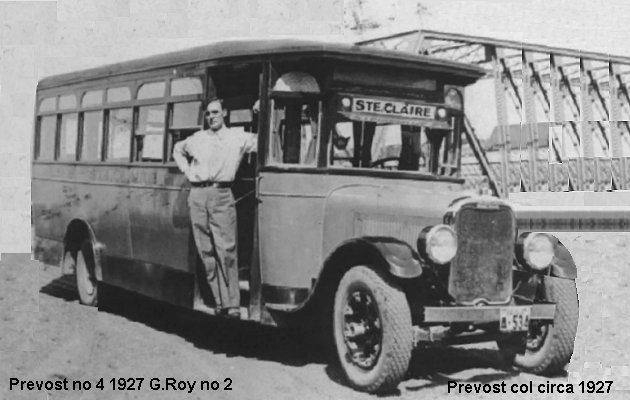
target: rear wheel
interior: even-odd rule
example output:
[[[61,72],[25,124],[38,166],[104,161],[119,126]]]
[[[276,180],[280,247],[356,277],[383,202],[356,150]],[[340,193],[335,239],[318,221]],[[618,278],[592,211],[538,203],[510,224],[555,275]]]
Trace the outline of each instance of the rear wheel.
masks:
[[[336,350],[341,367],[350,385],[359,390],[370,392],[382,392],[395,389],[407,371],[413,346],[412,325],[410,309],[404,292],[383,273],[372,268],[364,266],[355,266],[344,275],[338,286],[334,303],[333,331]]]
[[[80,303],[91,306],[96,306],[98,302],[98,282],[95,276],[94,256],[92,250],[91,243],[86,241],[82,245],[78,251],[76,257],[76,280]]]
[[[565,366],[569,362],[573,352],[578,320],[578,301],[576,288],[574,280],[545,276],[540,299],[556,303],[556,311],[553,323],[541,323],[532,321],[526,338],[514,338],[497,342],[499,348],[506,361],[527,372],[544,375],[552,375],[562,372]],[[523,339],[525,343],[525,348],[523,353]]]

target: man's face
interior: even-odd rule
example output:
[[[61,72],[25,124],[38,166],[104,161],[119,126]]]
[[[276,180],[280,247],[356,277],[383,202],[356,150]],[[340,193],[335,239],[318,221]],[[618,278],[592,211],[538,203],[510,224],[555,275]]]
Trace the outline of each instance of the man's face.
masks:
[[[223,127],[224,123],[224,118],[226,114],[225,110],[223,110],[221,103],[218,101],[213,101],[208,104],[206,111],[206,116],[210,129],[214,131],[217,131]]]

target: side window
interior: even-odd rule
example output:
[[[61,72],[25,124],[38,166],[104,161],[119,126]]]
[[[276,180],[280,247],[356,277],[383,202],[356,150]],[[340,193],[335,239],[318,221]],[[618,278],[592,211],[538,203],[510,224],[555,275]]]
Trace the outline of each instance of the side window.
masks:
[[[128,87],[119,87],[115,88],[111,88],[107,89],[106,94],[106,102],[111,103],[128,101],[131,100],[131,93]]]
[[[97,161],[101,159],[101,152],[103,128],[103,113],[100,111],[94,111],[92,112],[85,112],[83,119],[83,133],[81,154],[80,159],[86,161]]]
[[[193,102],[177,103],[173,104],[173,115],[171,121],[171,129],[193,128],[196,129],[201,128],[200,119],[201,101],[195,101]]]
[[[158,162],[162,161],[164,140],[165,117],[166,109],[165,105],[152,105],[152,106],[139,107],[138,122],[135,135],[135,147],[136,153],[134,157],[135,161],[141,161]]]
[[[57,101],[56,97],[47,97],[49,98],[44,98],[41,102],[39,106],[39,111],[41,112],[52,111],[56,110],[56,101]]]
[[[129,159],[131,141],[132,119],[132,109],[114,109],[110,110],[109,115],[108,133],[107,154],[106,159],[112,161],[128,161]]]
[[[81,105],[82,103],[82,107],[87,107],[100,105],[102,104],[103,96],[103,91],[101,90],[95,90],[91,91],[88,91],[83,95]]]
[[[228,110],[227,123],[230,128],[234,128],[241,129],[246,132],[252,132],[254,125],[253,113],[251,108],[244,109],[232,109]]]
[[[59,97],[59,109],[73,109],[77,107],[77,103],[75,94],[71,94],[69,95],[63,95]]]
[[[309,74],[302,72],[289,72],[280,76],[274,84],[271,94],[270,140],[269,159],[271,163],[294,164],[313,166],[317,164],[321,109],[321,103],[318,99],[320,92],[319,86],[315,78]]]
[[[195,101],[191,102],[173,103],[172,114],[169,129],[169,160],[173,160],[172,154],[174,143],[184,139],[202,128],[201,121],[201,101]]]
[[[202,80],[198,77],[187,77],[183,78],[179,78],[171,80],[171,96],[178,96],[191,95],[202,94],[203,90]]]
[[[165,90],[166,86],[165,82],[161,81],[159,82],[147,83],[140,86],[137,97],[138,100],[147,99],[159,98],[165,96]]]
[[[59,155],[59,160],[76,161],[76,156],[78,132],[78,113],[62,114],[61,121]]]
[[[57,116],[55,115],[49,116],[41,117],[39,122],[38,145],[37,153],[35,158],[39,160],[54,160],[55,154],[55,138],[57,122]]]
[[[271,135],[270,144],[270,160],[275,163],[309,165],[314,166],[317,162],[317,149],[319,126],[319,106],[318,102],[299,99],[272,99]]]

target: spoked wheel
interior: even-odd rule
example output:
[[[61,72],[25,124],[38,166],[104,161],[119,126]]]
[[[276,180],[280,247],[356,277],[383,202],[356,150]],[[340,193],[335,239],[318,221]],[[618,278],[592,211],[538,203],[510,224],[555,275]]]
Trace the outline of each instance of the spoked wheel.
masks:
[[[532,373],[544,375],[552,375],[561,372],[569,361],[573,352],[579,314],[577,292],[574,280],[545,276],[539,300],[544,300],[556,303],[556,312],[552,323],[545,323],[537,321],[532,321],[526,337],[520,336],[496,342],[505,360],[520,369]],[[525,345],[523,350],[523,340]]]
[[[89,242],[85,242],[77,253],[76,260],[76,280],[80,303],[91,306],[96,306],[98,301],[98,282],[95,276],[94,256],[93,255],[91,245]]]
[[[538,321],[533,321],[527,333],[525,351],[530,353],[534,353],[540,350],[543,346],[549,333],[550,329],[550,325],[547,323],[542,323]]]
[[[348,351],[347,355],[355,365],[368,369],[374,367],[380,354],[380,345],[382,341],[382,323],[374,300],[371,294],[365,291],[357,290],[348,294],[343,312],[343,332],[344,342]]]
[[[411,316],[407,300],[403,292],[381,272],[366,266],[356,266],[349,270],[340,281],[335,298],[333,327],[336,350],[341,367],[350,385],[359,390],[370,392],[381,392],[394,389],[404,376],[408,368],[413,345]]]

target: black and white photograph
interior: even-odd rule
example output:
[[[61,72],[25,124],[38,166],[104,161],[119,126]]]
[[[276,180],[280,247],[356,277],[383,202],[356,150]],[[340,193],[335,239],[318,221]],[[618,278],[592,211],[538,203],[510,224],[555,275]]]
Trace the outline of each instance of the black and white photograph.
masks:
[[[419,398],[522,399],[624,399],[630,397],[630,256],[630,53],[629,2],[545,0],[49,0],[0,2],[0,399],[415,399]]]

